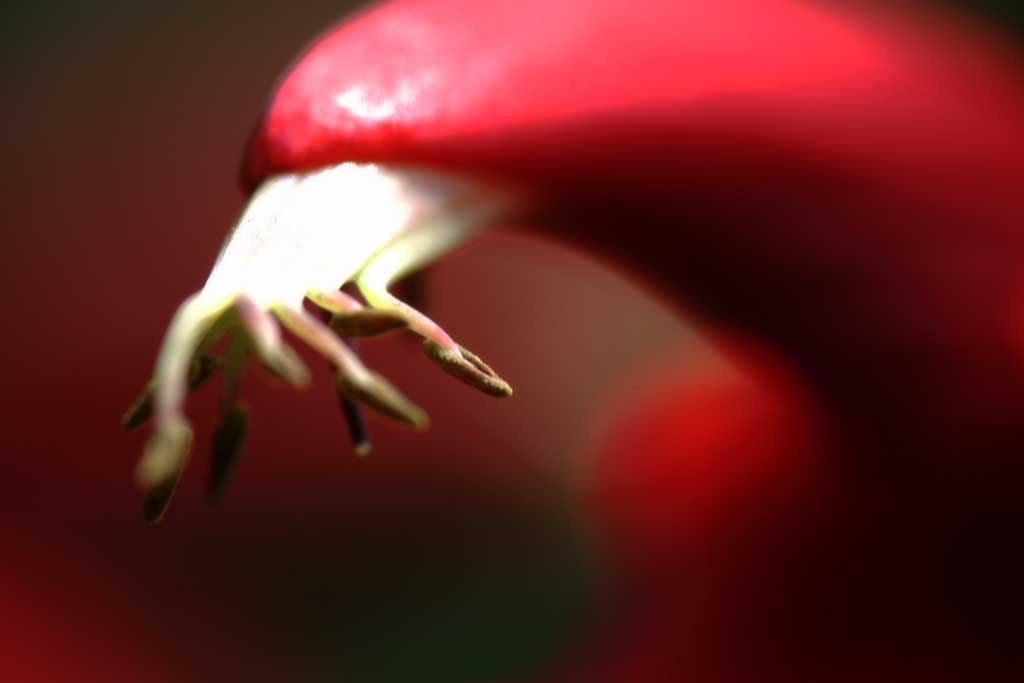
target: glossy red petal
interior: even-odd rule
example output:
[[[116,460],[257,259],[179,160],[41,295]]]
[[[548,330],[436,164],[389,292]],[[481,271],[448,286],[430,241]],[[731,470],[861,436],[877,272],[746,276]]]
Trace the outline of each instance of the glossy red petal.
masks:
[[[269,174],[350,160],[414,163],[503,178],[538,195],[544,229],[589,246],[671,293],[708,322],[748,331],[797,361],[851,418],[889,437],[943,449],[964,447],[964,437],[1024,422],[1024,355],[1020,337],[1024,203],[1024,83],[1010,58],[965,27],[929,17],[821,6],[790,0],[519,2],[401,0],[380,5],[331,30],[314,43],[283,78],[251,143],[245,172],[250,185]]]

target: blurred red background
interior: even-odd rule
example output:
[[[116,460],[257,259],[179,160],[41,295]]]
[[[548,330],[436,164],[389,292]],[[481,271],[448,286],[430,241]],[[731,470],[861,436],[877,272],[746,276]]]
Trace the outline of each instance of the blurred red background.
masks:
[[[4,28],[3,202],[7,210],[0,276],[10,295],[4,342],[3,450],[0,675],[6,680],[257,680],[454,681],[529,674],[544,669],[602,613],[602,567],[581,498],[593,475],[592,451],[622,408],[646,391],[652,368],[665,361],[697,372],[718,373],[723,363],[662,304],[604,268],[560,247],[505,233],[485,236],[432,268],[428,282],[429,312],[512,381],[517,396],[498,403],[453,383],[424,360],[416,345],[392,338],[364,345],[365,357],[431,413],[433,427],[421,434],[371,418],[375,454],[361,462],[352,457],[324,368],[306,354],[319,372],[311,389],[300,396],[250,371],[243,391],[254,417],[245,459],[222,507],[208,510],[202,496],[216,393],[209,389],[190,400],[198,443],[169,515],[160,527],[146,528],[131,474],[145,435],[121,433],[117,421],[149,374],[165,325],[180,300],[200,285],[242,201],[237,182],[240,151],[275,78],[303,44],[344,12],[344,3],[316,1],[294,6],[229,0],[215,5],[190,1],[166,7],[62,4],[15,6]]]

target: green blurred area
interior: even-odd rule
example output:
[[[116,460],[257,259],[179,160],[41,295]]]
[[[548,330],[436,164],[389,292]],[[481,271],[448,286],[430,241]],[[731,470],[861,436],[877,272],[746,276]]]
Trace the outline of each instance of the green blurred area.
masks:
[[[973,13],[986,19],[990,23],[1003,29],[1009,33],[1015,34],[1019,39],[1024,39],[1024,5],[1018,0],[946,0],[946,2],[966,13]]]

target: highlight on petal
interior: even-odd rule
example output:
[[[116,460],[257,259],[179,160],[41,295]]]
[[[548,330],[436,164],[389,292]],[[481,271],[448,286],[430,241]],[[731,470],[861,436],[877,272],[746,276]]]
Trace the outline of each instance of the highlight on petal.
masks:
[[[492,396],[510,396],[510,385],[425,315],[394,296],[388,288],[396,280],[433,261],[476,232],[494,223],[515,203],[503,192],[468,181],[425,172],[346,163],[316,171],[272,177],[257,189],[226,240],[204,287],[180,306],[170,324],[158,357],[154,376],[121,421],[126,430],[136,428],[152,415],[155,426],[136,471],[136,480],[145,493],[144,516],[147,522],[159,521],[171,499],[191,449],[192,431],[184,415],[185,396],[221,370],[223,381],[219,423],[213,437],[208,495],[212,503],[221,499],[240,459],[249,426],[248,410],[238,400],[243,367],[251,355],[270,373],[301,389],[309,383],[310,373],[296,351],[283,340],[282,325],[326,359],[334,371],[336,387],[356,455],[366,455],[370,448],[359,404],[414,427],[427,426],[428,415],[381,375],[365,367],[346,340],[351,337],[367,337],[408,329],[424,338],[426,354],[450,374]],[[346,283],[354,283],[366,302],[340,290]],[[324,322],[303,307],[306,301],[324,312]],[[224,336],[230,337],[222,356],[213,352]]]

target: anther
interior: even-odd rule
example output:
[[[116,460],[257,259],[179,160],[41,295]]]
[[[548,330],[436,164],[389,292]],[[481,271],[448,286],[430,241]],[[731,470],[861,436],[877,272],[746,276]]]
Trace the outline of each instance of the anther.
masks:
[[[426,355],[450,375],[492,396],[501,398],[510,397],[513,393],[511,386],[477,356],[459,344],[454,348],[444,348],[430,340],[426,340],[423,345]]]

